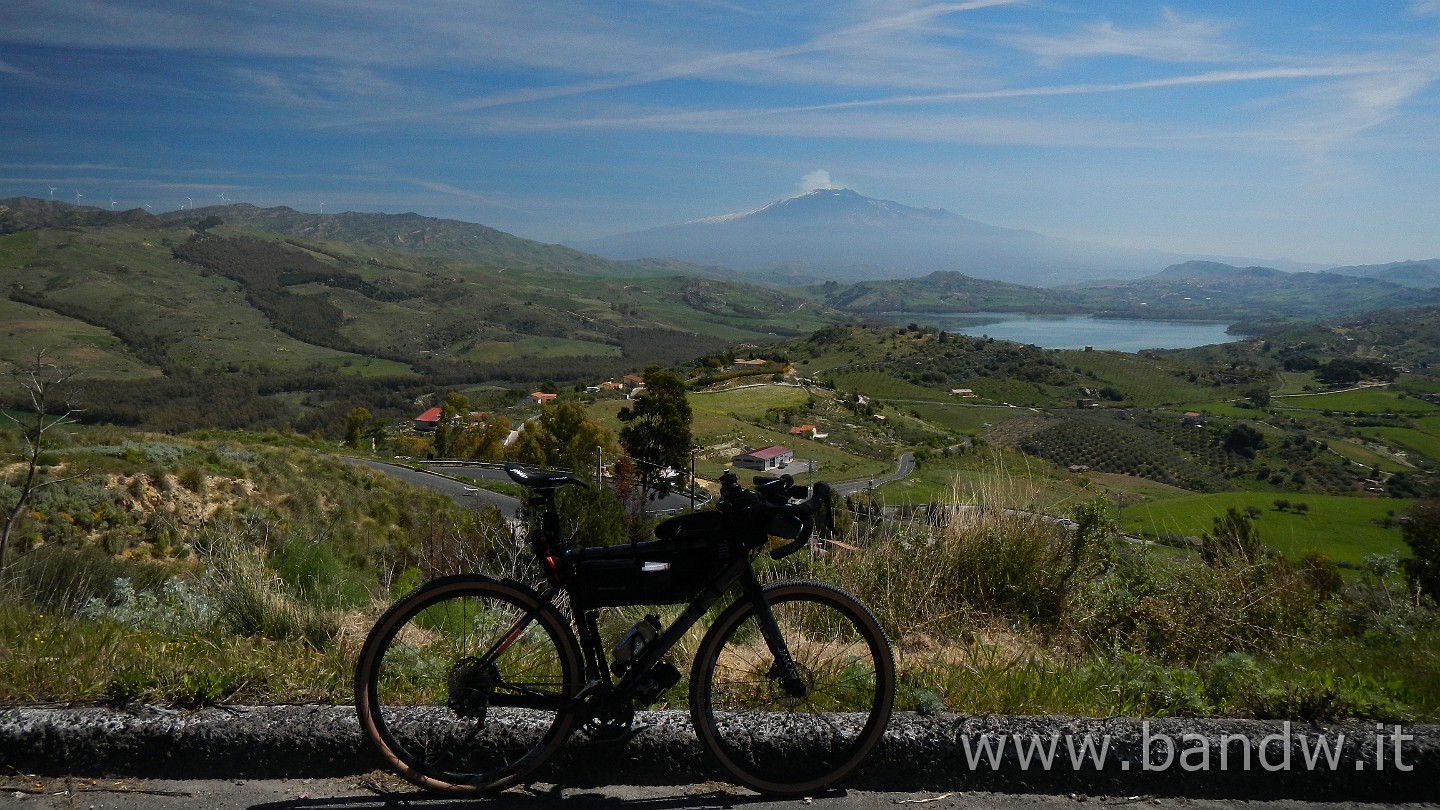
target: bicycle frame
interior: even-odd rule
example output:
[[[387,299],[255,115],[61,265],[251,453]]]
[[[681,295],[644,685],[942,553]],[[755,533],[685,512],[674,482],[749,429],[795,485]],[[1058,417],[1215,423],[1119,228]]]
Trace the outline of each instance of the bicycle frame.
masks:
[[[792,697],[803,697],[806,688],[755,573],[750,553],[743,553],[723,568],[666,628],[646,645],[641,655],[616,682],[606,664],[604,646],[597,627],[598,609],[579,606],[571,599],[573,623],[585,662],[585,686],[563,706],[546,705],[577,713],[582,721],[613,714],[632,706],[648,675],[738,580],[742,587],[741,598],[753,604],[762,635],[778,666],[783,688]],[[533,490],[531,505],[541,507],[540,525],[532,534],[529,544],[540,560],[552,572],[557,566],[555,555],[569,556],[578,552],[567,549],[561,534],[553,488]],[[478,660],[482,665],[494,660],[535,620],[538,610],[522,616],[494,647]],[[527,707],[536,706],[534,695],[496,696],[492,697],[495,705]],[[541,595],[544,604],[554,606],[557,598],[566,591],[564,585],[555,580]]]

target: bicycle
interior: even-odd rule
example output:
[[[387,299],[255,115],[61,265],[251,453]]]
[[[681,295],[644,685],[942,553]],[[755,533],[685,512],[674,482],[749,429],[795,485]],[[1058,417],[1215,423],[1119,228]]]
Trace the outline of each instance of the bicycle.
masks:
[[[543,589],[474,572],[434,579],[397,601],[378,619],[360,651],[354,688],[361,729],[392,769],[423,789],[460,794],[489,794],[519,783],[541,766],[579,728],[602,740],[629,734],[635,711],[651,706],[680,681],[680,670],[665,658],[691,627],[711,616],[690,668],[689,711],[700,741],[727,774],[743,785],[769,795],[807,795],[836,786],[857,768],[883,736],[894,703],[895,671],[889,639],[870,611],[854,597],[824,582],[797,580],[761,585],[752,561],[773,535],[787,542],[770,552],[777,560],[808,546],[819,515],[829,525],[829,487],[818,482],[811,493],[788,478],[759,478],[746,490],[731,471],[722,476],[719,506],[668,519],[655,528],[656,540],[617,546],[574,547],[563,537],[555,496],[562,487],[587,485],[569,473],[536,473],[510,464],[506,472],[527,491],[526,504],[540,516],[528,542],[546,576]],[[685,604],[667,629],[654,614],[637,622],[607,654],[598,622],[601,607]],[[740,595],[714,613],[723,596],[738,582]]]

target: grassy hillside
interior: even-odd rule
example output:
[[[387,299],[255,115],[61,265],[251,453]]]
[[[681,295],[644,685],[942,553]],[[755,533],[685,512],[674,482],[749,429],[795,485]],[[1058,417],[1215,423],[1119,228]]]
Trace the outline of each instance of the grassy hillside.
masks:
[[[10,233],[0,236],[0,286],[5,287],[6,336],[0,362],[12,369],[43,347],[51,361],[77,367],[85,380],[109,380],[103,396],[83,403],[93,418],[179,430],[212,425],[227,427],[331,425],[354,391],[370,386],[372,402],[406,389],[406,401],[435,387],[500,382],[520,386],[637,370],[651,363],[672,364],[740,342],[771,342],[825,323],[826,311],[799,297],[719,279],[659,274],[653,266],[597,260],[450,222],[454,233],[412,253],[390,250],[379,234],[403,235],[411,219],[349,217],[336,233],[355,242],[320,242],[312,229],[236,207],[158,219],[142,213],[120,216],[57,204],[8,209]],[[223,223],[219,214],[254,213],[255,224],[308,235],[266,232]],[[433,254],[456,240],[471,244],[474,261]]]

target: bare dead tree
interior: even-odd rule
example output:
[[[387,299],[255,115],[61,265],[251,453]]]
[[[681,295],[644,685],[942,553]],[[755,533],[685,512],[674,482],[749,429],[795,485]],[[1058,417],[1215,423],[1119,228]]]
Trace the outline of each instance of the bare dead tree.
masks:
[[[11,533],[24,509],[35,493],[41,489],[80,476],[46,477],[41,473],[41,456],[54,432],[75,421],[74,416],[78,412],[69,401],[77,371],[47,361],[44,349],[37,349],[32,363],[24,367],[18,367],[11,372],[18,386],[28,398],[29,406],[22,418],[7,411],[0,411],[10,421],[19,427],[21,436],[21,460],[24,470],[12,484],[18,495],[9,510],[0,533],[0,570],[4,569]]]

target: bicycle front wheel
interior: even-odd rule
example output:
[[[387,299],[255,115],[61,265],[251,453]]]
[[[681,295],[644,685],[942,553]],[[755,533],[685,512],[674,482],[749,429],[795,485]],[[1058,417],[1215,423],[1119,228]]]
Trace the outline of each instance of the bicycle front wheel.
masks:
[[[356,704],[362,731],[397,773],[425,789],[464,794],[492,793],[514,784],[541,765],[568,736],[576,720],[567,703],[579,689],[581,665],[575,636],[559,613],[528,587],[479,575],[464,575],[432,580],[395,604],[377,622],[361,650],[356,669]]]
[[[853,772],[881,739],[894,704],[895,672],[889,641],[876,619],[858,600],[835,587],[819,582],[780,582],[764,589],[784,641],[804,681],[803,694],[790,694],[783,685],[778,666],[762,635],[755,605],[742,599],[723,612],[702,641],[691,670],[690,712],[699,737],[730,775],[753,790],[776,795],[804,795],[833,787]]]

